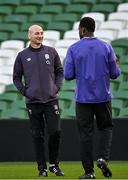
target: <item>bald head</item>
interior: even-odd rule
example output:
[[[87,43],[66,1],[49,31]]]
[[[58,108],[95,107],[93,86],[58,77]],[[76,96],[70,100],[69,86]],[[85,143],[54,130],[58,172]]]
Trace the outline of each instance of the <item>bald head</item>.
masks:
[[[28,33],[28,37],[30,41],[31,46],[35,48],[37,48],[41,46],[43,39],[43,28],[41,26],[37,25],[33,25],[29,27]]]

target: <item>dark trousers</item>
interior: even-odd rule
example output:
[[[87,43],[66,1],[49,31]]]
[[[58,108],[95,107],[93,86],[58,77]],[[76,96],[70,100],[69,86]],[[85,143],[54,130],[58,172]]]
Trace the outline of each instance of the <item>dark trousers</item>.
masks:
[[[60,125],[60,115],[59,113],[58,100],[42,104],[41,103],[27,104],[28,113],[30,120],[31,130],[34,144],[36,157],[37,162],[39,170],[48,168],[47,167],[46,163],[45,150],[45,137],[44,139],[45,133],[45,126],[46,124],[48,135],[49,135],[48,142],[49,160],[49,163],[52,164],[57,164],[58,162],[59,149],[60,141],[60,134],[61,130]]]
[[[100,134],[99,145],[99,151],[98,158],[102,158],[106,160],[108,160],[110,155],[110,151],[112,138],[112,128],[113,126],[112,119],[111,102],[97,103],[93,104],[89,104],[79,103],[77,101],[76,106],[76,116],[78,128],[80,136],[81,151],[81,155],[82,163],[84,169],[86,173],[89,173],[94,171],[93,168],[94,168],[93,159],[93,137],[94,115],[96,118],[96,123]],[[98,142],[94,142],[95,146],[97,143]]]

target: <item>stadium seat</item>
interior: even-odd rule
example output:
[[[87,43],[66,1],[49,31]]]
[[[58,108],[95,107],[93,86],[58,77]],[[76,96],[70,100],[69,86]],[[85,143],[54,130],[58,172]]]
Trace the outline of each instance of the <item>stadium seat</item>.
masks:
[[[125,27],[128,21],[128,13],[126,12],[113,12],[115,13],[110,13],[108,16],[108,21],[114,21],[112,20],[123,21],[125,23],[124,27]]]
[[[61,35],[60,39],[61,38],[63,37],[63,33],[68,30],[71,29],[71,24],[67,22],[50,22],[49,24],[48,22],[47,30],[55,30],[60,31]]]
[[[114,91],[118,91],[120,84],[121,83],[119,79],[115,79],[117,80],[110,80],[110,86],[113,92]]]
[[[9,33],[7,32],[0,32],[0,43],[3,41],[5,41],[9,39]]]
[[[1,49],[7,49],[11,50],[16,54],[17,53],[24,48],[24,41],[18,40],[5,40],[7,41],[3,41],[1,44]]]
[[[16,101],[18,100],[18,93],[2,93],[4,94],[0,94],[0,102],[3,101],[7,103],[8,108],[11,107],[11,104]]]
[[[119,116],[119,114],[122,107],[123,109],[123,101],[119,99],[112,99],[112,116],[115,117]]]
[[[12,32],[11,39],[12,40],[21,40],[25,42],[25,44],[28,40],[27,34],[29,34],[25,31],[18,31],[13,33]]]
[[[2,112],[1,114],[1,118],[4,119],[28,119],[27,112],[26,110],[17,108],[10,108],[12,109],[7,109],[7,110]]]
[[[117,33],[114,31],[109,29],[105,29],[101,30],[103,29],[99,30],[101,29],[95,31],[95,36],[109,43],[113,40],[116,39]]]
[[[76,4],[85,4],[90,5],[90,7],[94,4],[95,4],[99,1],[97,0],[73,0],[73,2],[71,3]]]
[[[73,23],[73,22],[78,20],[79,19],[77,14],[73,13],[60,13],[62,14],[55,15],[54,20],[54,21],[65,22],[69,22]]]
[[[7,107],[7,103],[3,101],[0,101],[0,118],[1,116],[2,111],[5,111]]]
[[[77,21],[73,23],[72,30],[78,30],[79,26],[79,23],[81,22]]]
[[[36,23],[42,23],[42,27],[43,25],[45,29],[46,27],[46,25],[50,22],[52,21],[53,17],[53,15],[51,14],[34,14],[36,15],[32,15],[29,20],[29,22],[34,23],[38,24]]]
[[[60,38],[60,32],[55,30],[48,30],[44,31],[44,42],[42,43],[46,43],[46,41],[50,41],[48,42],[53,46],[55,46],[55,44]]]
[[[117,11],[120,12],[128,12],[128,3],[122,3],[117,6]]]
[[[116,6],[114,4],[104,3],[96,3],[98,4],[94,4],[92,7],[91,12],[100,12],[105,14],[105,21],[107,18],[108,14],[113,12],[116,11]]]
[[[17,109],[22,109],[26,110],[26,108],[25,99],[23,97],[22,99],[12,103],[12,107],[19,108]]]
[[[121,30],[120,30],[118,34],[117,39],[127,38],[128,40],[128,29],[123,29]]]
[[[61,116],[62,119],[73,119],[74,121],[75,117],[75,103],[73,100],[69,108],[64,108],[64,104],[62,103],[64,103],[61,99],[59,103],[60,104]]]
[[[23,14],[30,15],[38,13],[37,12],[37,7],[36,7],[33,5],[34,6],[30,5],[21,5],[17,7],[16,6],[15,13],[18,14]]]
[[[121,82],[119,88],[120,91],[124,90],[128,90],[128,81],[124,81],[126,82]]]
[[[79,16],[83,13],[89,12],[90,8],[91,7],[87,4],[71,4],[67,6],[65,10],[65,12],[72,13],[77,13]]]
[[[127,51],[128,53],[128,39],[124,38],[120,39],[117,39],[112,41],[112,46],[114,47],[118,47],[123,48],[124,54],[128,54]]]
[[[19,27],[17,24],[9,23],[0,23],[0,31],[6,32],[10,32],[11,33],[17,31],[18,31]]]
[[[81,18],[86,17],[91,17],[95,20],[96,24],[96,29],[98,29],[101,23],[105,21],[105,14],[100,12],[88,12],[90,13],[86,13],[82,14]]]
[[[0,5],[7,5],[16,7],[16,6],[20,5],[20,0],[0,0]]]
[[[122,117],[126,117],[124,118],[128,117],[128,106],[127,108],[123,108],[120,110],[119,117],[121,118]]]
[[[29,21],[30,22],[28,22],[21,24],[20,28],[20,32],[21,31],[27,32],[30,26],[34,24],[36,24],[34,23]],[[41,26],[44,24],[41,23],[36,23],[37,24]]]
[[[55,47],[56,50],[59,55],[62,65],[64,65],[64,61],[66,56],[67,50],[67,48]]]
[[[55,45],[55,47],[67,48],[71,45],[77,41],[75,40],[71,39],[73,40],[65,39],[60,39],[62,40],[58,40]]]
[[[5,23],[9,23],[20,24],[28,22],[27,21],[27,17],[28,16],[24,15],[19,14],[21,15],[17,14],[13,14],[6,16],[4,20]]]
[[[0,84],[4,85],[5,86],[9,84],[10,84],[14,83],[12,81],[12,77],[2,74],[0,74]]]
[[[39,7],[40,7],[45,4],[45,0],[35,0],[37,1],[33,0],[23,0],[22,5],[26,4],[27,5],[33,5]]]
[[[62,88],[62,91],[69,91],[74,92],[75,90],[76,83],[75,80],[71,80],[71,81],[64,80]]]
[[[64,102],[64,108],[70,108],[71,105],[73,100],[74,94],[72,91],[60,91],[59,98],[59,100]]]
[[[54,14],[52,15],[62,13],[63,9],[64,8],[60,5],[45,5],[41,7],[40,12],[40,13],[47,14],[45,13],[50,14]]]
[[[109,29],[114,31],[118,33],[119,31],[125,27],[125,23],[121,21],[114,20],[112,21],[106,21],[102,22],[99,28],[100,29]]]
[[[121,72],[124,77],[124,80],[127,81],[128,81],[128,68],[126,64],[120,64]]]
[[[49,4],[53,4],[65,6],[71,3],[71,0],[48,0],[47,4],[48,3]]]
[[[7,15],[12,13],[13,9],[9,6],[4,6],[0,5],[0,15],[3,16]]]
[[[113,93],[113,98],[122,100],[123,102],[123,107],[128,107],[128,99],[127,90],[124,90],[120,91],[122,90],[114,92]]]
[[[0,48],[0,58],[1,58],[5,59],[5,64],[3,65],[7,65],[6,62],[6,60],[7,60],[12,57],[14,57],[14,52],[12,50],[8,49],[4,49]]]
[[[64,34],[64,35],[63,39],[75,40],[79,40],[79,34],[78,30],[68,30],[70,31],[66,31]]]
[[[5,92],[11,93],[9,92],[13,93],[11,92],[16,93],[18,92],[18,91],[14,85],[12,84],[8,85],[7,85],[5,89]]]
[[[108,3],[117,5],[123,2],[123,0],[99,0],[99,3]]]

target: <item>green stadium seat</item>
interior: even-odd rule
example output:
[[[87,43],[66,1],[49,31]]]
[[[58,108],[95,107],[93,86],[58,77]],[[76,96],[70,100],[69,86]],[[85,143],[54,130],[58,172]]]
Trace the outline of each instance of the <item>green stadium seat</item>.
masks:
[[[122,39],[116,39],[111,42],[112,46],[114,47],[112,48],[118,47],[122,48],[122,52],[124,48],[124,52],[122,53],[127,54],[128,54],[128,39],[124,38],[120,38]]]
[[[91,9],[91,12],[100,12],[105,14],[107,20],[107,18],[108,14],[113,12],[116,11],[116,5],[107,3],[96,3],[98,4],[94,4]]]
[[[27,22],[27,23],[21,24],[20,31],[24,31],[25,33],[24,33],[24,39],[26,39],[27,38],[27,34],[26,33],[27,33],[27,32],[30,26],[32,25],[35,24],[34,22]],[[37,25],[39,25],[39,26],[43,26],[43,24],[42,23],[36,23]],[[18,35],[18,36],[20,36]],[[25,34],[26,34],[26,35]],[[25,41],[26,41],[26,40]]]
[[[126,108],[122,108],[120,111],[119,116],[120,118],[123,117],[127,118],[128,116],[128,107]]]
[[[38,13],[37,12],[37,7],[36,7],[33,5],[34,6],[30,5],[22,5],[17,7],[16,6],[15,13],[18,14],[23,14],[30,15]]]
[[[66,108],[70,108],[71,105],[73,100],[74,93],[71,91],[60,91],[59,98],[60,101],[63,101],[63,105],[64,103],[63,107]]]
[[[17,108],[13,108],[9,109],[5,110],[7,111],[2,111],[1,116],[2,119],[28,119],[27,112],[26,110]]]
[[[10,32],[11,33],[17,31],[18,31],[19,27],[17,24],[9,23],[0,23],[0,31],[6,32]]]
[[[8,32],[0,32],[0,42],[4,41],[9,39],[9,35]]]
[[[98,0],[73,0],[72,4],[73,3],[78,4],[87,4],[91,6],[94,4],[97,4]]]
[[[41,6],[40,13],[47,14],[45,13],[50,14],[57,14],[62,13],[63,9],[64,8],[60,5],[44,5],[42,8]]]
[[[43,27],[44,26],[46,29],[46,25],[50,22],[52,21],[53,17],[53,15],[49,14],[34,14],[36,15],[32,15],[29,20],[29,22],[35,23],[38,24],[36,23],[41,23]]]
[[[113,98],[122,100],[123,102],[123,107],[127,107],[128,105],[128,91],[126,90],[121,90],[123,91],[119,91],[113,92]]]
[[[81,16],[81,14],[89,12],[90,8],[91,7],[87,4],[71,4],[67,6],[65,12],[72,13],[76,13]]]
[[[111,88],[113,91],[117,91],[118,90],[120,85],[120,81],[117,79],[115,80],[110,80],[110,84]]]
[[[128,55],[124,55],[120,57],[120,64],[124,64],[128,66]]]
[[[1,16],[11,14],[13,9],[11,8],[13,7],[8,6],[4,6],[0,5],[0,14]]]
[[[6,110],[7,106],[7,103],[3,101],[0,101],[0,118],[2,113],[2,112]]]
[[[117,5],[123,2],[123,0],[99,0],[99,3],[108,3]]]
[[[13,102],[18,100],[18,93],[4,93],[0,94],[0,102],[3,101],[7,103],[8,107],[10,107]]]
[[[55,15],[54,20],[54,21],[65,22],[72,22],[73,24],[73,22],[78,20],[79,18],[77,14],[73,13],[60,13],[62,14]]]
[[[5,92],[6,93],[13,93],[17,94],[17,100],[22,100],[23,98],[23,96],[21,94],[16,88],[13,84],[9,84],[11,85],[6,85]]]
[[[46,0],[23,0],[22,5],[26,4],[27,5],[33,5],[39,7],[43,5],[44,5]]]
[[[128,65],[126,64],[120,64],[121,72],[123,76],[124,81],[128,81]]]
[[[73,100],[69,108],[65,108],[64,103],[64,101],[60,100],[59,103],[61,114],[61,118],[64,119],[70,119],[68,118],[73,119],[75,119],[75,103]]]
[[[113,45],[114,50],[116,55],[119,56],[119,59],[122,59],[120,58],[124,56],[124,49],[121,47],[114,47]]]
[[[28,22],[27,21],[27,16],[26,15],[16,14],[11,14],[13,15],[9,15],[5,17],[4,22],[7,23],[13,23],[20,24]]]
[[[26,44],[28,40],[28,35],[27,37],[28,32],[24,31],[20,32],[22,31],[17,31],[13,33],[12,34],[10,39],[15,40],[21,40],[25,41]]]
[[[65,22],[50,22],[49,24],[48,22],[47,30],[56,30],[61,32],[61,39],[63,37],[63,33],[68,30],[71,29],[72,26],[71,23]]]
[[[64,80],[62,88],[62,91],[70,91],[74,92],[76,84],[75,80],[69,81]]]
[[[0,5],[7,5],[12,6],[16,6],[20,5],[20,0],[0,0]]]
[[[119,116],[119,114],[122,107],[123,109],[123,101],[119,99],[112,99],[112,115],[115,117]]]
[[[26,108],[25,99],[23,97],[22,99],[17,101],[13,103],[12,102],[12,107],[19,108],[17,109],[22,109],[26,110]]]
[[[119,91],[126,90],[128,90],[128,81],[124,82],[121,82],[119,86]]]
[[[48,2],[46,3],[50,4],[63,5],[67,5],[71,3],[71,0],[48,0]]]

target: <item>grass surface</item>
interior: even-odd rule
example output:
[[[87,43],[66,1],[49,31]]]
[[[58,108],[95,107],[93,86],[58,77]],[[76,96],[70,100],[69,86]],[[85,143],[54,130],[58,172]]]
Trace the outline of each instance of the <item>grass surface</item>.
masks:
[[[0,163],[0,179],[78,179],[79,176],[82,175],[83,171],[81,164],[81,162],[60,162],[60,166],[63,171],[65,174],[65,176],[60,178],[61,177],[57,177],[53,174],[49,172],[48,173],[48,177],[44,178],[40,177],[38,177],[38,173],[35,162],[30,163],[28,162],[12,162],[8,163]],[[124,161],[125,162],[118,162],[114,161],[109,163],[109,167],[111,168],[113,175],[112,179],[128,179],[128,162]],[[104,179],[100,170],[96,167],[96,163],[95,165],[95,170],[96,178],[99,179]]]

